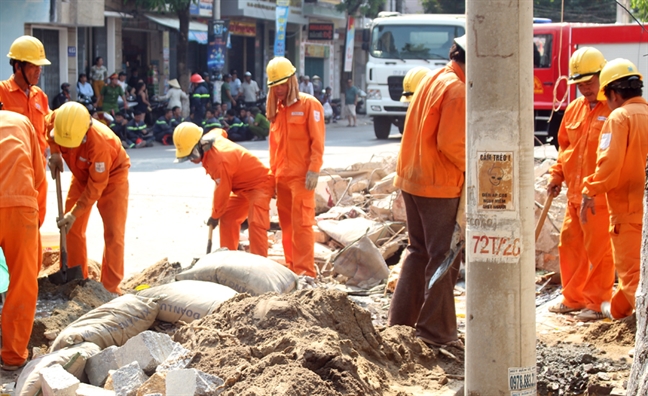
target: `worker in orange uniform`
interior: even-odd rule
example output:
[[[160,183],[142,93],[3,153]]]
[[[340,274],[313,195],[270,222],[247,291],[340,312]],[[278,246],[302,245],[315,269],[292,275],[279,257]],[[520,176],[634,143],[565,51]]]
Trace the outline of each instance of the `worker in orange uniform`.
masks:
[[[267,257],[268,244],[267,231],[270,225],[269,214],[269,205],[274,192],[275,185],[274,178],[267,167],[262,164],[260,160],[243,147],[227,139],[227,132],[217,127],[203,136],[202,128],[190,122],[183,122],[174,129],[173,139],[176,149],[176,162],[190,161],[196,164],[200,163],[216,184],[213,201],[212,213],[207,224],[216,227],[220,224],[220,245],[231,250],[238,250],[241,223],[248,219],[249,227],[250,253]]]
[[[2,310],[1,320],[2,340],[2,370],[14,371],[25,365],[29,353],[27,348],[35,316],[38,293],[37,279],[40,265],[39,242],[39,234],[38,230],[44,219],[45,212],[44,201],[40,196],[45,195],[47,187],[42,159],[35,130],[29,120],[24,116],[13,112],[0,110],[0,247],[5,255],[10,278],[10,282]]]
[[[299,275],[316,276],[314,265],[314,233],[312,227],[315,223],[315,201],[314,190],[317,185],[320,169],[322,165],[325,139],[325,129],[323,108],[320,102],[311,95],[299,92],[295,68],[287,58],[276,57],[267,64],[267,69],[269,93],[267,101],[267,117],[271,122],[269,139],[270,167],[276,181],[277,203],[280,224],[282,231],[282,241],[286,262],[291,270]]]
[[[559,250],[560,256],[560,271],[563,290],[563,297],[561,302],[549,307],[549,311],[556,313],[564,313],[581,310],[577,317],[581,321],[599,320],[604,318],[600,308],[602,302],[610,299],[614,282],[614,266],[609,234],[609,216],[605,195],[601,194],[594,200],[596,215],[590,216],[587,223],[580,222],[580,207],[582,196],[583,178],[592,174],[596,167],[596,155],[602,126],[609,116],[610,110],[605,101],[598,101],[599,75],[606,62],[602,53],[593,47],[583,47],[574,52],[570,60],[570,69],[569,84],[576,84],[582,96],[571,102],[565,111],[558,135],[560,149],[557,162],[550,170],[551,177],[546,191],[555,197],[560,193],[564,181],[568,187],[567,195],[568,202],[560,238]]]
[[[423,78],[416,90],[408,107],[394,185],[401,189],[405,204],[409,239],[408,254],[404,262],[389,310],[388,325],[404,325],[415,327],[417,336],[429,345],[464,346],[458,338],[453,291],[457,279],[460,260],[455,260],[449,274],[438,280],[429,291],[428,286],[430,279],[442,262],[451,244],[459,202],[464,183],[465,159],[465,59],[466,40],[463,36],[455,39],[449,53],[450,63],[444,68]]]
[[[73,175],[65,206],[65,216],[58,220],[58,227],[68,229],[67,241],[70,267],[82,265],[84,278],[88,278],[86,237],[85,233],[92,207],[96,201],[104,226],[105,247],[102,260],[101,281],[106,289],[113,293],[121,294],[119,287],[124,271],[124,242],[129,190],[128,175],[130,160],[123,147],[119,138],[106,126],[99,122],[93,122],[88,110],[78,102],[67,102],[54,112],[54,121],[53,140],[49,140],[52,153],[49,162],[53,176],[58,172],[62,172],[64,158]]]
[[[610,217],[610,234],[614,263],[619,280],[619,286],[610,301],[606,301],[601,304],[601,312],[611,319],[620,319],[631,315],[635,307],[635,296],[640,276],[640,254],[641,248],[646,159],[648,152],[648,103],[642,96],[642,76],[633,63],[625,59],[616,59],[607,63],[600,74],[600,83],[599,100],[606,99],[608,105],[612,111],[602,127],[595,172],[585,178],[582,190],[581,219],[583,223],[589,222],[592,215],[597,215],[596,199],[605,193]]]

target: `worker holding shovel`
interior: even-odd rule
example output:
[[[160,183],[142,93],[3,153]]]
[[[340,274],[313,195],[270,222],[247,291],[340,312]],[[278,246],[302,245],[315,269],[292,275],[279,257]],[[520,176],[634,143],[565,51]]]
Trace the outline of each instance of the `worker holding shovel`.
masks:
[[[50,123],[53,119],[54,129],[50,135],[50,147],[52,152],[49,163],[53,178],[63,171],[63,158],[70,169],[73,175],[65,206],[65,215],[58,219],[58,227],[68,230],[67,238],[70,267],[81,266],[83,270],[83,277],[88,278],[86,239],[85,234],[92,206],[96,203],[104,224],[105,245],[102,262],[101,281],[106,289],[113,293],[122,294],[119,285],[124,275],[124,242],[129,190],[128,176],[130,160],[123,147],[120,140],[108,127],[101,123],[93,122],[88,110],[82,105],[76,102],[68,102],[55,111],[50,117]]]
[[[190,161],[196,164],[200,163],[216,184],[211,215],[208,221],[211,230],[220,224],[220,245],[231,250],[238,250],[241,223],[248,219],[249,227],[250,253],[267,257],[268,244],[267,231],[270,225],[269,216],[269,204],[275,189],[274,178],[267,167],[262,164],[260,160],[243,147],[227,139],[227,133],[218,127],[203,135],[203,129],[190,122],[183,122],[175,128],[173,139],[176,149],[176,162]]]
[[[568,202],[561,231],[559,249],[563,300],[549,307],[549,312],[564,313],[581,310],[576,318],[582,321],[599,320],[605,318],[601,312],[601,303],[610,299],[614,282],[614,267],[609,232],[609,217],[605,195],[601,194],[594,199],[595,214],[591,215],[586,224],[580,220],[583,179],[595,172],[598,146],[602,128],[611,111],[604,101],[598,101],[599,75],[606,62],[602,53],[593,47],[582,47],[575,52],[570,59],[570,73],[568,84],[576,84],[582,96],[570,103],[565,112],[558,134],[558,140],[560,148],[557,162],[549,171],[551,176],[547,189],[547,193],[555,197],[560,193],[563,182],[567,185],[567,196]]]
[[[38,290],[37,276],[39,271],[41,255],[39,249],[39,228],[44,219],[45,211],[43,196],[46,192],[47,186],[39,142],[33,126],[27,118],[17,113],[0,110],[0,245],[5,255],[10,277],[10,283],[2,310],[1,320],[2,340],[2,370],[15,371],[26,363],[28,355],[27,345],[31,335],[36,309]]]

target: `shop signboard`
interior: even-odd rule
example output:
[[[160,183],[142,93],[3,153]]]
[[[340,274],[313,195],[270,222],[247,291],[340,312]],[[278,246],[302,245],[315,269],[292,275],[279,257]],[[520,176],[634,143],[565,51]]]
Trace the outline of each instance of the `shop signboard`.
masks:
[[[330,23],[310,23],[308,26],[308,40],[333,40],[334,32],[334,24]]]

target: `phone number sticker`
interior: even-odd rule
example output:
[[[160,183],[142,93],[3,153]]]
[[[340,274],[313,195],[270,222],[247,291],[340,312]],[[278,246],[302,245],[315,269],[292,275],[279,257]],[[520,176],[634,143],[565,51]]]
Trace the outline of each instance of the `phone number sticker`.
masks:
[[[511,396],[537,396],[537,390],[535,389],[526,389],[528,390],[516,391],[511,391]]]
[[[536,386],[536,367],[508,368],[509,390],[514,391],[534,391],[534,393],[521,393],[517,392],[512,394],[521,396],[534,395]],[[528,389],[533,388],[535,389]]]
[[[469,238],[466,243],[471,255],[476,258],[488,260],[490,259],[500,261],[509,261],[514,262],[518,260],[522,251],[522,246],[521,239],[513,235],[509,232],[485,231],[469,231]]]

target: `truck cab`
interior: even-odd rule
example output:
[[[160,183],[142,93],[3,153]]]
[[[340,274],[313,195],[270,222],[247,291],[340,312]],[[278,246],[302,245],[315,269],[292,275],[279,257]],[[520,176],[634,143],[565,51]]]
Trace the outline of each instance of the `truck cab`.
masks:
[[[465,34],[465,15],[405,15],[381,12],[372,22],[367,33],[363,37],[363,48],[368,51],[367,76],[367,94],[366,107],[367,115],[373,117],[374,131],[377,139],[388,139],[393,124],[402,133],[403,125],[408,105],[399,101],[403,91],[402,84],[406,74],[412,67],[423,66],[435,71],[448,63],[448,54],[454,38]]]

